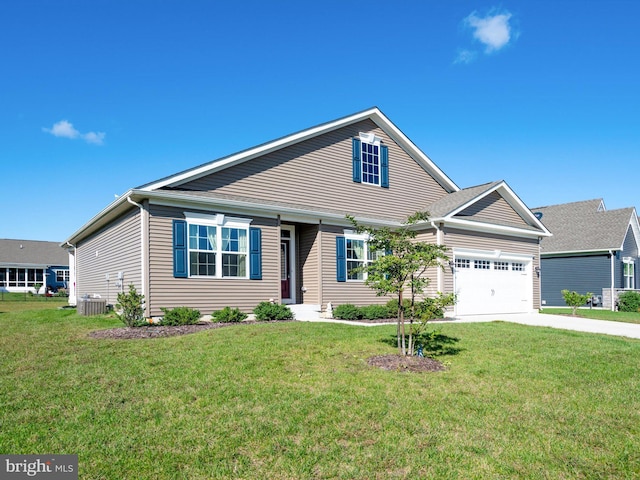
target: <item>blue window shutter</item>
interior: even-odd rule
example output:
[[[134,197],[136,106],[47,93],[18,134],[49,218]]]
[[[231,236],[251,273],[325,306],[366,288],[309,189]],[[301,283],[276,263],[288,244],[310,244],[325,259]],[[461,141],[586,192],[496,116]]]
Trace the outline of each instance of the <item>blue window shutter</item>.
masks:
[[[261,280],[262,278],[261,242],[261,228],[250,227],[249,233],[250,235],[250,280]]]
[[[337,282],[346,282],[346,241],[344,236],[336,236],[336,266]]]
[[[381,170],[381,187],[389,188],[389,182],[388,159],[388,147],[384,145],[381,145],[380,150],[381,160],[380,158],[381,167],[380,172]]]
[[[353,161],[353,181],[361,184],[361,147],[360,140],[354,137],[352,140],[353,149],[352,147]]]
[[[183,220],[173,220],[173,276],[177,278],[184,278],[188,277],[187,260],[187,223]]]

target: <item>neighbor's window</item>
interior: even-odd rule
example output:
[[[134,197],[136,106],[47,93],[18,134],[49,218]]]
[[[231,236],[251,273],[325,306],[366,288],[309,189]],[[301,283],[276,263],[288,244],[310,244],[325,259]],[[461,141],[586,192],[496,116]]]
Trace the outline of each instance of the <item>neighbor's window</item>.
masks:
[[[249,220],[239,219],[230,219],[224,220],[223,215],[209,222],[197,218],[189,219],[189,276],[247,278],[248,234]],[[218,222],[218,225],[206,224]]]
[[[634,276],[635,278],[634,269],[634,264],[632,259],[626,259],[625,257],[623,265],[624,283],[624,289],[634,289],[635,285]]]
[[[59,283],[68,282],[70,277],[69,274],[69,270],[56,269],[55,272],[56,278],[56,282]]]

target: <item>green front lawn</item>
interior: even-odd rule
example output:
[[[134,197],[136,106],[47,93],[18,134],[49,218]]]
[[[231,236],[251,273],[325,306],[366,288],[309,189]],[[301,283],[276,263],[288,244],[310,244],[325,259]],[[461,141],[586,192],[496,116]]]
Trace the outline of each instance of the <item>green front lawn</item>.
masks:
[[[599,309],[579,308],[576,316],[584,318],[604,320],[615,321],[630,323],[640,323],[640,312],[622,312]],[[540,313],[549,314],[566,315],[571,316],[571,308],[543,308]]]
[[[45,310],[0,314],[0,453],[78,453],[81,479],[208,479],[212,478],[281,479],[318,478],[634,478],[640,476],[640,341],[504,323],[448,324],[433,326],[455,342],[456,354],[440,357],[449,367],[446,372],[414,374],[383,371],[366,365],[369,356],[395,351],[386,341],[396,332],[393,326],[370,327],[294,322],[225,327],[185,336],[148,340],[97,340],[85,336],[91,330],[120,326],[117,320],[101,317],[80,317],[68,310]]]

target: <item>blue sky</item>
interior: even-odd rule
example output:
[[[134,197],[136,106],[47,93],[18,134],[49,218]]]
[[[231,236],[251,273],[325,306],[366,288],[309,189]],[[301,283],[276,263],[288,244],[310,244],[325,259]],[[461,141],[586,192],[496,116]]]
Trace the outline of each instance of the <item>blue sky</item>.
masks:
[[[480,1],[250,2],[105,0],[77,1],[22,0],[0,4],[0,175],[2,187],[1,238],[62,241],[128,189],[290,133],[377,106],[461,188],[503,178],[529,207],[603,197],[609,209],[639,205],[637,188],[640,159],[640,3],[635,0],[509,0],[498,3]]]

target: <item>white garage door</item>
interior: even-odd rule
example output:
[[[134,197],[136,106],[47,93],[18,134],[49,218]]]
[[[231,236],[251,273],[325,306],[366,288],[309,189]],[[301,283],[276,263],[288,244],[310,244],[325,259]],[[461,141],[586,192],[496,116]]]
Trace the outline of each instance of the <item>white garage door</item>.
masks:
[[[456,315],[491,314],[522,313],[531,311],[532,304],[531,260],[519,260],[515,261],[503,259],[497,260],[490,259],[455,257],[454,272],[454,286],[457,294]]]

